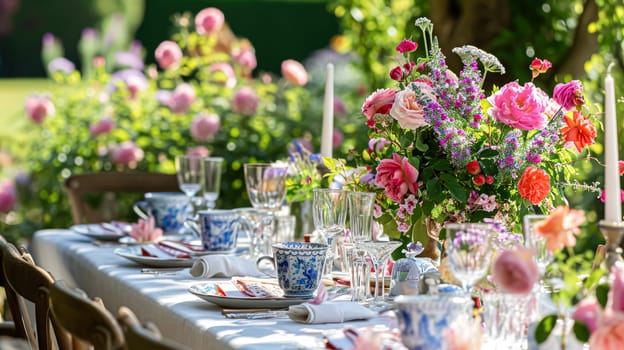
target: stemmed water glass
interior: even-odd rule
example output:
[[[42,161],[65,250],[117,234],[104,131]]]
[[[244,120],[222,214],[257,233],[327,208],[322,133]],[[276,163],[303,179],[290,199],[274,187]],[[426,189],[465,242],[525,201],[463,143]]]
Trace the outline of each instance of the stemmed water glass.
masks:
[[[366,240],[358,243],[357,245],[368,253],[372,259],[375,272],[375,284],[374,297],[373,301],[367,306],[374,310],[382,310],[387,308],[389,304],[385,299],[385,288],[384,284],[386,266],[392,252],[399,247],[402,243],[398,241],[384,240]]]
[[[202,160],[202,175],[203,173],[202,181],[203,195],[207,209],[214,209],[217,198],[218,199],[220,190],[222,169],[223,158],[219,157],[204,157]]]
[[[532,214],[523,216],[523,228],[525,243],[525,247],[532,249],[535,253],[535,260],[540,274],[540,278],[544,275],[547,265],[551,263],[553,259],[553,253],[546,248],[546,239],[538,233],[535,227],[536,224],[548,218],[548,215],[539,215]],[[540,285],[544,287],[542,278],[540,280]]]
[[[188,198],[191,208],[194,208],[193,199],[198,192],[202,189],[202,156],[180,155],[175,157],[175,162],[178,181],[179,186],[182,192],[184,192]],[[194,215],[194,209],[193,210]]]
[[[348,206],[347,199],[347,192],[339,189],[313,189],[313,217],[315,229],[321,233],[330,247],[328,250],[325,266],[326,270],[326,275],[330,275],[333,267],[333,259],[335,256],[335,245],[333,240],[336,235],[344,233]]]
[[[281,209],[286,193],[285,181],[287,176],[287,165],[282,165],[267,163],[249,163],[244,165],[244,175],[247,192],[252,206],[256,209],[265,211],[267,215],[263,216],[264,233],[260,239],[260,243],[263,247],[262,251],[266,255],[270,255],[271,251],[272,235],[274,231],[274,220],[275,212]]]
[[[490,241],[492,226],[491,224],[477,223],[463,223],[461,224],[449,224],[445,225],[447,235],[446,240],[446,250],[450,269],[454,276],[461,282],[462,286],[469,297],[472,295],[472,287],[474,283],[486,275],[490,262],[492,254]]]
[[[369,282],[367,278],[370,265],[366,259],[367,252],[357,244],[364,241],[370,240],[372,236],[373,212],[376,194],[371,192],[348,192],[347,197],[349,212],[349,225],[350,229],[349,236],[352,249],[351,254],[344,252],[343,257],[350,260],[344,263],[351,273],[352,301],[364,301],[370,288]]]

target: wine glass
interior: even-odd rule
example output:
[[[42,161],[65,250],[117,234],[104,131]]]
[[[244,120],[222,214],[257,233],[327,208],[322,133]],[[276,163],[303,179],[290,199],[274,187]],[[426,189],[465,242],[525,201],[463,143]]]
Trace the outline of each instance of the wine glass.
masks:
[[[463,223],[459,224],[445,224],[446,234],[446,249],[449,266],[452,273],[461,283],[464,290],[470,298],[472,294],[472,287],[474,283],[486,275],[490,262],[492,254],[490,241],[492,226],[491,224],[477,223]]]
[[[204,157],[201,164],[203,176],[202,180],[203,196],[208,209],[214,209],[216,200],[218,199],[220,190],[222,169],[223,158],[219,157]]]
[[[177,174],[178,182],[181,191],[185,193],[188,199],[194,215],[194,206],[193,199],[197,193],[202,189],[202,156],[182,155],[178,155],[175,159],[176,170]]]
[[[388,260],[392,252],[403,244],[399,241],[381,240],[366,240],[358,243],[358,246],[366,251],[372,259],[373,265],[375,272],[375,284],[374,297],[373,301],[367,306],[374,310],[381,310],[385,309],[390,305],[385,300],[385,271]]]
[[[286,193],[285,179],[286,181],[288,167],[286,164],[282,165],[267,163],[248,163],[244,165],[244,176],[247,191],[251,205],[256,209],[265,211],[268,214],[262,217],[264,229],[262,236],[259,243],[265,247],[269,247],[265,254],[270,254],[270,248],[272,237],[274,231],[274,220],[275,212],[281,209]]]
[[[313,189],[313,216],[315,229],[321,233],[325,239],[329,247],[327,254],[325,266],[326,270],[325,275],[330,275],[333,268],[333,260],[336,254],[335,249],[334,238],[336,235],[344,233],[348,205],[346,196],[347,192],[339,189]]]
[[[551,263],[553,259],[553,253],[546,248],[546,239],[537,232],[535,225],[539,222],[543,221],[549,217],[546,215],[539,215],[532,214],[523,216],[523,228],[525,243],[525,247],[532,249],[535,253],[535,259],[541,278],[544,275],[547,265]],[[543,288],[543,280],[540,278],[540,284]]]

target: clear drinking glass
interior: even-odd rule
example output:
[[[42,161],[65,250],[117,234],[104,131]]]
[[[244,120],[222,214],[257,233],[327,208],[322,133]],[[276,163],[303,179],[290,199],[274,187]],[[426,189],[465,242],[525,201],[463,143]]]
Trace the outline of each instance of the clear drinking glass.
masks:
[[[215,203],[219,196],[221,181],[223,157],[204,157],[201,164],[203,168],[203,176],[202,181],[203,195],[207,208],[211,209],[215,208]]]
[[[490,240],[492,228],[492,224],[474,223],[464,223],[460,224],[449,224],[445,225],[447,235],[446,238],[446,248],[449,266],[453,274],[461,283],[469,297],[472,293],[472,287],[474,283],[486,275],[490,262],[492,254]]]
[[[179,187],[186,195],[192,208],[192,215],[194,215],[194,197],[202,188],[202,179],[203,175],[202,171],[202,157],[200,156],[178,155],[175,159],[176,169]]]
[[[389,303],[385,299],[385,272],[388,260],[392,252],[400,246],[401,246],[401,242],[397,241],[381,240],[370,240],[357,243],[360,248],[366,250],[372,259],[373,265],[375,272],[375,284],[374,297],[373,301],[367,306],[374,310],[381,310],[389,307]]]
[[[549,216],[543,215],[531,215],[525,215],[523,218],[523,227],[525,243],[525,247],[533,249],[535,252],[535,257],[541,277],[543,275],[547,265],[553,261],[553,254],[546,247],[546,240],[535,229],[535,224],[546,219]]]
[[[325,265],[326,270],[324,275],[330,275],[333,268],[333,260],[336,255],[336,245],[334,239],[335,236],[344,233],[348,206],[347,199],[347,192],[339,189],[313,189],[313,216],[315,229],[321,233],[327,242],[329,248],[327,254]]]
[[[287,177],[287,165],[282,165],[267,163],[249,163],[244,165],[244,173],[246,188],[251,205],[256,209],[264,211],[267,215],[262,216],[264,230],[258,242],[260,246],[270,246],[272,241],[272,236],[275,231],[274,218],[276,212],[280,210],[285,198],[286,190],[285,182]]]

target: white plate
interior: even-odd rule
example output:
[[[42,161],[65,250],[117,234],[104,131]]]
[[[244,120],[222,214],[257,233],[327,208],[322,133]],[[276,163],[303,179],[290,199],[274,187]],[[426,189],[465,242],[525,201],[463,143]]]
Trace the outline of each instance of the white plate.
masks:
[[[194,258],[161,258],[145,256],[142,255],[140,246],[133,246],[129,247],[118,248],[113,252],[116,254],[123,257],[142,265],[152,267],[191,267],[194,261]]]
[[[215,304],[223,308],[238,309],[255,309],[259,308],[276,309],[286,308],[291,305],[297,305],[307,301],[309,299],[291,298],[267,298],[245,297],[221,296],[218,294],[216,285],[213,283],[201,283],[189,287],[188,291],[191,293],[204,300]]]
[[[124,228],[119,228],[119,231],[113,231],[109,230],[102,226],[104,224],[80,224],[71,226],[70,229],[76,233],[90,237],[98,240],[105,241],[116,241],[125,236],[129,232]],[[128,230],[130,227],[128,224]]]

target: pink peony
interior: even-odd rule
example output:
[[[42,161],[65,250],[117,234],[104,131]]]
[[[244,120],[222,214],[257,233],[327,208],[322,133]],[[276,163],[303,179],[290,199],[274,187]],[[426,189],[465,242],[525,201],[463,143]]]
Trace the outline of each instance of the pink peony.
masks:
[[[579,107],[584,104],[583,87],[581,82],[577,80],[573,80],[569,82],[564,84],[562,83],[555,86],[553,94],[553,99],[567,111],[575,107]]]
[[[16,203],[17,197],[15,188],[13,183],[9,180],[0,183],[0,212],[7,213],[13,209]]]
[[[137,146],[133,141],[127,141],[119,145],[113,146],[110,150],[110,159],[113,163],[131,166],[131,167],[144,158],[144,153],[142,149]]]
[[[159,65],[163,69],[175,69],[179,67],[183,54],[180,48],[176,42],[166,40],[159,44],[155,51],[155,58]]]
[[[93,137],[104,134],[110,133],[115,127],[115,123],[112,119],[108,117],[104,117],[99,121],[91,125],[89,131],[90,131],[90,135]]]
[[[575,321],[579,321],[585,324],[588,328],[590,333],[593,333],[597,328],[598,319],[600,318],[602,309],[598,301],[594,298],[585,298],[577,305],[575,310],[572,315],[572,317]]]
[[[237,113],[250,116],[255,115],[259,102],[259,98],[255,92],[251,87],[243,87],[234,94],[232,104],[232,110]]]
[[[33,95],[28,97],[25,102],[25,107],[27,115],[31,120],[37,124],[41,124],[47,116],[55,114],[55,108],[53,103],[48,97],[44,96],[37,96]]]
[[[248,71],[251,71],[257,67],[257,62],[256,57],[253,51],[251,50],[244,50],[239,53],[233,56],[233,59]]]
[[[176,89],[172,92],[167,104],[172,111],[177,114],[182,114],[186,113],[191,105],[195,100],[196,96],[196,92],[192,85],[186,83],[182,83],[176,87]]]
[[[203,35],[209,35],[220,31],[224,24],[224,15],[222,11],[214,7],[210,7],[202,10],[195,16],[195,20],[196,30],[198,34]]]
[[[212,75],[212,81],[216,83],[220,84],[228,88],[235,88],[237,81],[235,73],[231,65],[227,63],[219,62],[221,63],[213,63],[210,67],[210,71]]]
[[[428,125],[424,120],[425,113],[422,106],[416,101],[416,94],[411,88],[407,88],[397,93],[391,109],[389,113],[399,124],[403,129],[416,129]]]
[[[492,106],[488,112],[490,116],[509,126],[523,130],[527,130],[542,129],[546,124],[547,120],[544,112],[545,112],[549,102],[548,96],[540,89],[536,87],[531,83],[527,83],[522,87],[515,81],[504,85],[498,92],[487,98]]]
[[[155,220],[153,216],[149,216],[148,220],[139,219],[137,224],[133,224],[130,231],[129,235],[133,238],[138,242],[153,242],[161,239],[163,235],[163,231],[161,228],[157,228],[155,224]]]
[[[209,157],[210,155],[210,151],[204,146],[195,146],[197,147],[192,147],[187,150],[185,154],[189,156]]]
[[[533,288],[539,277],[539,272],[537,264],[533,258],[534,254],[532,250],[521,248],[514,250],[505,250],[497,257],[493,263],[493,279],[495,284],[504,292],[518,294],[528,294]]]
[[[367,97],[362,107],[362,113],[370,120],[376,114],[388,114],[394,102],[397,91],[393,89],[379,89]]]
[[[220,128],[220,121],[218,116],[214,114],[203,113],[197,115],[192,122],[191,127],[191,134],[194,139],[198,141],[206,141],[210,140],[214,138],[218,132]]]
[[[306,70],[304,66],[299,62],[295,60],[290,59],[282,62],[281,67],[281,72],[283,77],[292,83],[299,86],[303,86],[307,83],[308,79],[308,75]]]
[[[419,174],[418,170],[411,165],[407,158],[402,158],[398,153],[393,153],[393,159],[382,159],[376,169],[375,185],[385,189],[385,193],[389,198],[398,203],[402,203],[403,197],[408,193],[417,194],[418,186],[417,181]]]
[[[340,130],[334,129],[333,132],[332,136],[332,140],[333,148],[339,148],[342,144],[344,140],[344,135]]]

